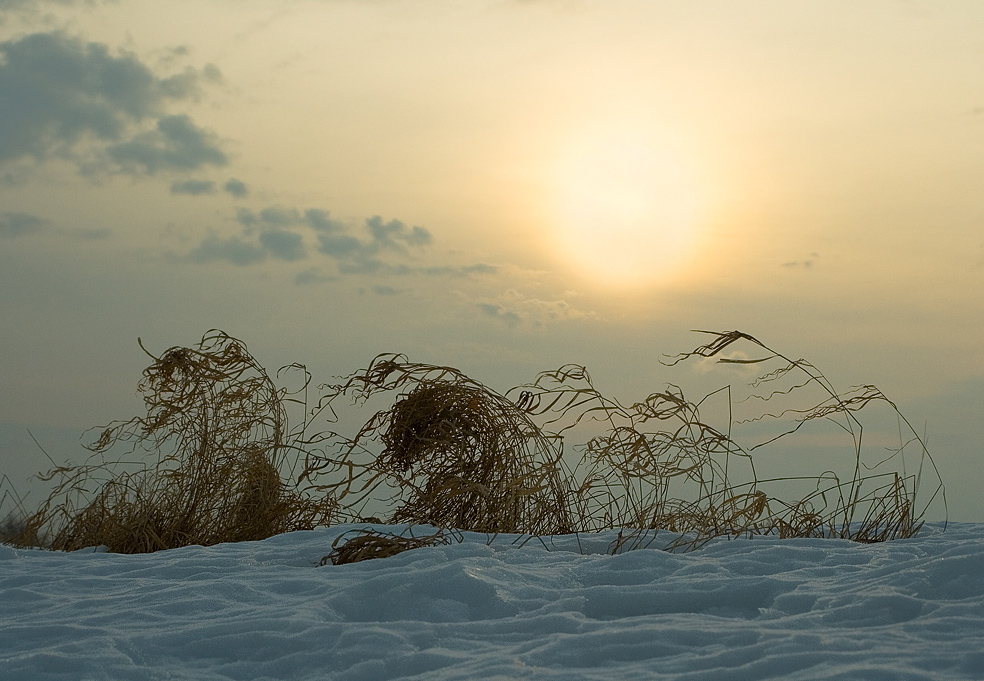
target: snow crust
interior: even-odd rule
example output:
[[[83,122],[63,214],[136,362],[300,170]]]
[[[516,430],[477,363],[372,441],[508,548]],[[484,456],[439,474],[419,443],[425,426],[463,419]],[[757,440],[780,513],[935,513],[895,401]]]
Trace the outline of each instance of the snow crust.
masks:
[[[284,534],[264,541],[178,549],[146,555],[125,556],[90,550],[65,554],[0,547],[0,678],[10,681],[60,679],[326,679],[370,681],[390,679],[555,679],[559,680],[712,679],[716,681],[774,679],[984,679],[984,523],[928,524],[916,538],[868,546],[840,540],[741,539],[715,542],[693,553],[669,553],[653,546],[616,555],[604,553],[617,533],[534,539],[521,546],[517,537],[464,533],[462,543],[411,550],[393,557],[346,565],[317,565],[340,533],[362,525]]]

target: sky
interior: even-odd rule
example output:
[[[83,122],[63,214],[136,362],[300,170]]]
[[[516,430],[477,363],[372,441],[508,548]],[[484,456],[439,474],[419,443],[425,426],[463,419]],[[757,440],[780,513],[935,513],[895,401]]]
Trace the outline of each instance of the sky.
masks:
[[[237,0],[108,1],[0,0],[0,469],[17,483],[45,464],[27,430],[57,459],[87,429],[141,413],[136,384],[151,352],[194,343],[213,327],[240,338],[268,370],[300,361],[321,381],[357,370],[380,352],[403,352],[416,361],[454,366],[500,391],[569,362],[585,364],[601,390],[629,403],[672,383],[699,390],[748,376],[705,366],[669,369],[658,360],[705,342],[691,329],[740,330],[791,356],[808,358],[839,387],[875,383],[926,438],[944,479],[951,519],[982,522],[984,427],[984,198],[984,5],[975,1],[698,2],[554,0]]]

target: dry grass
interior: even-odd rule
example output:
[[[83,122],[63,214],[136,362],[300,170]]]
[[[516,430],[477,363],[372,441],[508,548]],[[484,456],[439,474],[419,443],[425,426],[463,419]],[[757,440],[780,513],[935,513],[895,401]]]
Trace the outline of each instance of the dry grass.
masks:
[[[320,487],[336,496],[341,504],[360,511],[375,493],[383,493],[382,504],[389,508],[388,522],[407,522],[492,533],[521,531],[536,534],[562,533],[575,528],[567,503],[568,492],[560,468],[561,449],[514,402],[451,368],[413,363],[398,355],[380,355],[369,367],[346,378],[342,383],[324,386],[323,409],[347,395],[360,405],[378,393],[398,392],[393,406],[372,416],[352,439],[330,431],[311,441],[303,478],[329,479]]]
[[[738,405],[733,401],[731,385],[692,402],[675,384],[627,407],[597,391],[584,367],[569,364],[500,395],[447,367],[411,363],[399,355],[378,356],[369,367],[325,388],[323,407],[330,409],[347,395],[358,408],[378,393],[397,393],[390,407],[376,412],[352,439],[331,431],[310,442],[304,476],[322,479],[321,488],[335,493],[354,518],[367,507],[389,509],[385,521],[417,523],[482,532],[538,535],[626,528],[613,551],[636,547],[656,529],[680,533],[666,548],[691,550],[714,538],[768,534],[784,537],[839,537],[867,543],[911,536],[919,529],[929,503],[943,498],[943,486],[928,450],[892,402],[873,386],[861,386],[840,395],[814,365],[777,354],[752,336],[737,332],[712,333],[713,340],[666,363],[714,358],[720,363],[762,370]],[[776,462],[774,450],[785,448],[789,438],[819,423],[830,425],[851,457],[849,468],[804,475],[761,478],[756,469],[758,461]],[[888,451],[863,446],[861,411],[881,406],[898,420],[899,446]],[[565,466],[565,439],[586,428],[597,433],[567,453],[577,455],[577,464]],[[713,401],[726,405],[726,417],[715,426],[701,411]],[[776,408],[736,420],[734,411],[759,405]],[[917,507],[917,492],[926,477],[932,489],[928,502]],[[738,343],[760,356],[721,356]],[[741,436],[743,428],[759,440]]]
[[[421,537],[397,535],[373,530],[357,530],[341,535],[334,540],[330,554],[322,558],[319,565],[323,566],[328,564],[339,565],[373,559],[389,557],[412,549],[443,544],[449,544],[450,540],[443,530]],[[350,533],[357,536],[350,537]]]
[[[254,540],[330,522],[335,505],[331,497],[314,498],[282,482],[297,454],[288,429],[284,402],[291,397],[282,389],[278,389],[241,342],[215,330],[205,335],[197,348],[174,347],[165,352],[146,369],[138,388],[144,397],[147,415],[109,425],[89,447],[93,455],[82,465],[54,468],[44,478],[57,481],[55,490],[39,510],[27,518],[27,526],[51,549],[69,550],[104,544],[113,552],[138,553],[194,544],[207,545],[228,541]]]
[[[7,475],[0,475],[0,509],[8,509],[0,521],[0,543],[5,543],[24,546],[35,546],[40,543],[36,533],[27,521],[29,514],[25,506],[23,498],[19,495]]]
[[[51,470],[57,488],[39,510],[5,526],[3,541],[68,550],[102,544],[117,552],[145,552],[185,545],[248,540],[372,515],[372,521],[429,525],[445,529],[425,538],[366,531],[335,544],[323,563],[355,562],[447,540],[443,530],[543,535],[621,529],[612,551],[628,550],[651,542],[660,530],[673,533],[668,550],[692,550],[714,538],[768,534],[783,537],[839,537],[870,543],[912,536],[919,529],[930,503],[945,502],[942,481],[923,442],[887,396],[868,384],[839,393],[813,364],[778,353],[742,332],[709,332],[711,341],[664,363],[708,362],[759,373],[743,386],[728,385],[693,402],[674,384],[628,406],[598,392],[584,367],[569,364],[501,394],[449,367],[415,363],[400,355],[380,355],[362,370],[320,387],[321,400],[308,409],[309,374],[298,364],[283,369],[303,374],[300,390],[278,388],[240,341],[213,330],[194,348],[174,347],[152,360],[140,383],[147,416],[112,424],[100,432],[85,464]],[[818,472],[760,477],[757,468],[777,470],[796,456],[790,440],[814,438],[828,446],[834,436],[841,438],[837,455]],[[866,441],[861,416],[879,408],[898,424],[898,446],[874,448]],[[337,407],[358,411],[383,402],[352,436],[311,426],[323,418],[338,424]],[[296,428],[288,427],[288,407],[303,412]],[[567,450],[567,441],[586,432],[590,434]]]
[[[714,537],[769,534],[785,537],[840,537],[868,543],[912,536],[918,530],[929,504],[939,497],[945,506],[942,482],[926,446],[891,401],[873,386],[861,386],[841,395],[812,363],[780,355],[749,335],[737,332],[711,333],[714,340],[692,351],[670,358],[670,366],[695,358],[713,358],[739,342],[759,356],[719,357],[717,362],[765,369],[750,385],[751,392],[740,401],[748,405],[775,404],[781,408],[735,421],[731,385],[693,402],[675,385],[627,407],[596,392],[584,368],[571,366],[541,375],[535,383],[516,389],[539,405],[538,412],[562,430],[587,419],[606,423],[606,432],[587,441],[575,476],[579,496],[573,500],[585,529],[627,528],[668,530],[686,534],[667,548],[696,548]],[[768,448],[782,448],[789,437],[821,422],[832,425],[853,461],[848,471],[825,470],[818,475],[760,478],[755,465]],[[861,410],[878,405],[888,410],[898,423],[900,445],[887,451],[863,446]],[[728,417],[716,427],[700,413],[705,402],[714,397],[725,400]],[[775,492],[806,481],[809,491],[800,497],[781,496]],[[743,426],[756,426],[763,440],[745,442],[737,432]],[[925,476],[932,488],[929,500],[917,507],[917,494]],[[631,545],[632,537],[652,535],[628,532],[624,540]]]

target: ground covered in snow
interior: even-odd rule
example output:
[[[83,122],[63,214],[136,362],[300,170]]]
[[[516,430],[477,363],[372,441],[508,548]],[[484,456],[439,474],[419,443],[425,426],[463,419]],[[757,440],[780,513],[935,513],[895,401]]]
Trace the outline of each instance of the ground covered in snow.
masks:
[[[929,524],[917,538],[867,546],[839,540],[784,540],[762,538],[719,541],[692,553],[671,553],[655,547],[606,556],[613,534],[533,540],[520,548],[514,537],[465,534],[461,543],[410,550],[393,557],[344,565],[318,565],[336,536],[354,525],[287,534],[259,542],[183,548],[142,556],[92,552],[56,553],[0,547],[0,677],[6,681],[58,679],[434,679],[594,679],[614,681],[633,679],[948,679],[984,679],[984,524],[951,523],[946,531]]]

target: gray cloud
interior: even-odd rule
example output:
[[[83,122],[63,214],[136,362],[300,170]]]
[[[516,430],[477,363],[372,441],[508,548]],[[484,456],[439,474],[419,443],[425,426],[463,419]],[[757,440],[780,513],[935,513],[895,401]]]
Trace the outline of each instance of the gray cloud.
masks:
[[[305,249],[302,236],[296,233],[282,230],[262,232],[258,238],[262,247],[273,256],[286,261],[293,261],[302,259],[305,255]]]
[[[404,246],[421,246],[428,245],[431,241],[431,235],[426,229],[416,226],[409,230],[403,222],[394,219],[384,223],[380,216],[374,216],[366,220],[366,225],[373,237],[374,242],[382,248],[389,248],[397,250],[403,250]]]
[[[248,193],[248,189],[246,184],[239,180],[231,177],[223,186],[223,190],[225,191],[234,197],[239,198],[245,197]]]
[[[216,67],[208,66],[199,72],[191,68],[170,77],[159,77],[132,53],[111,54],[107,45],[75,39],[61,32],[32,34],[0,43],[0,89],[4,99],[0,112],[0,164],[26,158],[41,162],[54,157],[73,160],[85,173],[106,170],[107,161],[120,163],[123,171],[192,170],[207,164],[224,165],[227,160],[212,133],[198,127],[186,116],[167,115],[169,103],[196,99],[204,85],[222,79]],[[156,130],[140,131],[145,122],[156,121]]]
[[[496,304],[484,303],[478,304],[479,310],[486,316],[502,321],[509,327],[514,327],[520,323],[520,316],[514,312],[505,310],[502,306]]]
[[[333,219],[329,211],[322,209],[308,209],[303,211],[279,206],[269,206],[258,211],[242,208],[237,210],[236,219],[245,229],[246,235],[257,231],[280,230],[299,227],[313,230],[318,244],[317,251],[335,261],[340,272],[346,274],[371,274],[385,271],[391,273],[398,272],[398,266],[386,262],[379,256],[386,251],[397,257],[408,256],[411,249],[416,249],[429,245],[432,240],[431,232],[419,226],[410,227],[396,219],[385,221],[379,216],[373,216],[365,220],[364,225],[368,238],[353,235],[346,223]]]
[[[314,229],[320,232],[334,232],[346,230],[346,226],[343,222],[332,219],[328,211],[321,209],[310,209],[304,212],[305,221]]]
[[[345,222],[332,218],[329,211],[317,208],[303,210],[281,206],[268,206],[258,210],[241,207],[235,211],[235,220],[242,229],[241,233],[228,238],[220,238],[213,234],[206,238],[185,257],[194,262],[224,261],[242,266],[254,265],[269,259],[296,262],[309,258],[312,252],[321,255],[331,263],[337,276],[329,274],[314,266],[296,275],[295,284],[311,284],[329,282],[346,275],[409,276],[414,275],[464,277],[476,274],[495,274],[498,268],[482,263],[465,266],[415,266],[412,261],[434,240],[431,233],[423,227],[411,227],[396,219],[386,221],[381,216],[373,216],[364,220],[360,230]],[[391,291],[373,291],[379,295],[391,295],[400,291],[395,289]]]
[[[208,237],[193,251],[188,256],[189,260],[201,263],[219,261],[225,261],[242,266],[254,264],[260,262],[266,258],[266,254],[263,248],[246,241],[239,237],[232,237],[228,239],[221,239],[213,235]]]
[[[317,268],[312,268],[299,273],[295,278],[295,285],[303,285],[325,283],[338,280],[335,276],[326,275]]]
[[[94,0],[0,0],[0,12],[15,10],[39,8],[46,4],[64,5],[67,6],[81,4],[92,5],[99,4]],[[103,0],[107,2],[113,0]]]
[[[386,296],[393,296],[398,294],[401,292],[396,289],[390,286],[384,285],[376,285],[372,287],[372,292],[377,295]]]
[[[132,172],[141,169],[151,176],[162,170],[192,171],[206,165],[224,166],[227,162],[227,157],[218,147],[214,133],[197,127],[187,115],[173,115],[159,118],[156,130],[139,134],[134,139],[110,146],[107,150],[108,155],[124,169]]]
[[[420,270],[423,274],[431,276],[444,276],[463,277],[475,274],[487,274],[492,275],[498,273],[499,269],[498,267],[484,263],[478,263],[476,264],[458,267],[450,266],[439,266],[427,267]]]
[[[0,238],[15,238],[42,231],[48,225],[48,221],[30,214],[17,212],[5,212],[0,214]]]
[[[186,194],[195,196],[214,193],[215,189],[215,183],[211,181],[199,180],[189,180],[172,182],[170,189],[172,194]]]
[[[305,226],[317,232],[327,232],[336,233],[345,231],[349,228],[344,222],[336,220],[330,217],[330,212],[323,209],[308,209],[303,212],[297,209],[275,206],[271,206],[257,212],[244,208],[237,209],[236,220],[246,228]]]
[[[319,248],[319,252],[334,258],[340,260],[358,257],[364,248],[364,244],[358,238],[345,234],[337,234],[333,233],[325,234],[318,234]]]

